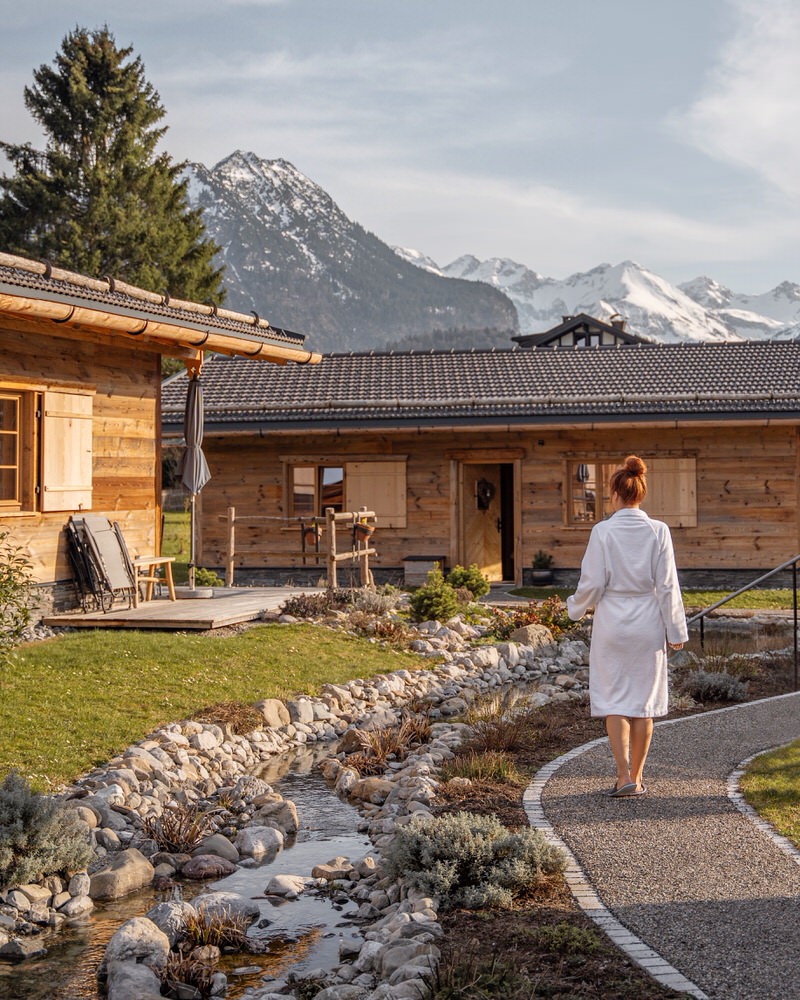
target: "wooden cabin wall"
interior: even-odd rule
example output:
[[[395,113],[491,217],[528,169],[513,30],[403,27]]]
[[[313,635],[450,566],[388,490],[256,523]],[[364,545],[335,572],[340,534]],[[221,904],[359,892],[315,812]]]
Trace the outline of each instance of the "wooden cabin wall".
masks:
[[[399,567],[408,555],[444,554],[450,551],[452,457],[481,456],[519,451],[522,536],[517,578],[539,548],[552,553],[558,569],[578,569],[591,527],[565,524],[565,476],[567,460],[622,459],[631,452],[648,457],[696,457],[697,527],[671,529],[679,565],[688,569],[770,569],[800,551],[800,527],[798,523],[798,430],[792,425],[760,427],[721,423],[714,426],[689,425],[679,428],[641,426],[578,429],[486,430],[324,434],[206,435],[204,446],[213,478],[201,496],[200,563],[210,566],[223,566],[226,549],[225,510],[236,507],[236,567],[299,566],[299,530],[287,527],[286,457],[305,456],[319,464],[333,464],[369,454],[407,456],[407,527],[377,529],[375,567]],[[269,519],[247,523],[247,514]]]
[[[160,355],[152,351],[105,343],[85,342],[68,335],[61,337],[51,334],[52,323],[46,336],[31,329],[0,328],[0,378],[20,379],[33,384],[94,388],[92,407],[92,510],[119,522],[131,554],[153,554],[160,531],[160,423],[158,419],[160,388]],[[29,552],[36,582],[50,583],[71,578],[63,530],[72,510],[44,513],[0,515],[0,529],[10,529],[13,541]]]

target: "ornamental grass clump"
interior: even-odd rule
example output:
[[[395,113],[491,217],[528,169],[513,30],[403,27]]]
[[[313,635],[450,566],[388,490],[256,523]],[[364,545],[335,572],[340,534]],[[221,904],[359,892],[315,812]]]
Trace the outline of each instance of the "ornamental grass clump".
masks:
[[[202,810],[198,804],[178,805],[166,806],[160,816],[146,816],[143,821],[144,829],[148,837],[155,841],[160,850],[172,853],[191,853],[215,828],[215,817],[210,811]]]
[[[71,874],[86,867],[93,855],[75,812],[64,804],[32,790],[22,777],[12,770],[0,786],[0,888],[38,881],[47,875],[61,873]]]
[[[509,751],[521,749],[532,745],[536,738],[536,727],[540,714],[540,709],[532,703],[529,695],[513,687],[502,693],[497,692],[479,699],[469,706],[464,716],[464,721],[470,728],[471,732],[467,742],[469,749],[480,751]]]
[[[414,817],[406,826],[400,827],[384,852],[387,874],[404,878],[409,887],[438,898],[442,909],[468,908],[510,907],[515,899],[548,877],[564,870],[566,863],[564,852],[547,842],[539,831],[528,828],[515,832],[509,830],[494,816],[459,812],[435,817]]]

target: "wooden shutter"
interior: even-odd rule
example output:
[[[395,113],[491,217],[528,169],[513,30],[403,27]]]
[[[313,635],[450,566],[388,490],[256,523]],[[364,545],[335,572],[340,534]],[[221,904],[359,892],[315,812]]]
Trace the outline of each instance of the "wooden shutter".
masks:
[[[697,525],[696,482],[696,458],[660,458],[648,460],[647,487],[647,495],[642,506],[653,517],[663,521],[671,527],[693,527]]]
[[[58,391],[44,391],[43,397],[42,444],[42,511],[75,511],[92,509],[92,394]]]
[[[350,462],[346,464],[345,471],[346,509],[351,512],[363,507],[376,512],[378,527],[406,527],[406,461],[372,461],[370,462]]]

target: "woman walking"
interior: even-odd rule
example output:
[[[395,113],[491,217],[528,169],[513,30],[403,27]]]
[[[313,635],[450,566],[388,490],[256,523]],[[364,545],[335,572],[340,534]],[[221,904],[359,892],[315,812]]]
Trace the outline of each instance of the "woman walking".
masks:
[[[652,735],[653,717],[668,714],[667,646],[679,650],[688,637],[669,529],[663,522],[653,520],[639,507],[646,494],[646,466],[639,457],[630,455],[609,481],[613,516],[594,525],[583,560],[577,590],[567,601],[568,614],[572,620],[580,620],[591,607],[595,607],[590,650],[590,703],[592,716],[605,716],[606,729],[616,766],[616,782],[608,794],[616,798],[645,794],[642,774]]]

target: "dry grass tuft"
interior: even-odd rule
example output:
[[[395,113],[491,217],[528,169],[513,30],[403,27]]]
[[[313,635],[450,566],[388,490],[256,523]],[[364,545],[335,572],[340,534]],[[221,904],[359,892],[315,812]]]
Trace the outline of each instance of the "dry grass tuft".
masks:
[[[260,712],[251,705],[233,701],[218,703],[202,708],[191,717],[200,722],[222,726],[227,725],[235,735],[242,735],[263,728],[264,720]]]

